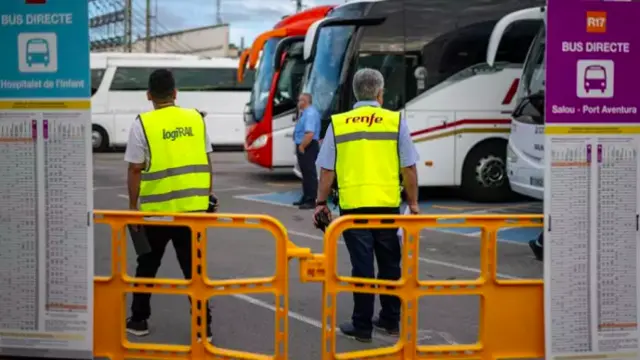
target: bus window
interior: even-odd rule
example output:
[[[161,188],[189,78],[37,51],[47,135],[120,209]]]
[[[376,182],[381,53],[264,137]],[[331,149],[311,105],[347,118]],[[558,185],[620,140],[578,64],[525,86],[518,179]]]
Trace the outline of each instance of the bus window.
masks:
[[[178,91],[204,91],[219,90],[230,91],[235,90],[236,82],[236,69],[197,68],[178,68],[172,70],[176,83],[176,87]]]
[[[170,69],[173,73],[178,91],[250,91],[253,79],[252,72],[247,72],[244,82],[238,85],[236,78],[236,68],[174,68]],[[117,68],[110,90],[115,91],[136,91],[147,90],[148,77],[157,68],[144,68],[140,67],[128,68]]]
[[[496,21],[485,21],[460,28],[445,34],[426,45],[423,50],[427,72],[426,85],[426,90],[446,80],[455,74],[465,69],[484,62],[486,58],[486,54],[489,38]]]
[[[97,92],[99,88],[103,78],[106,71],[106,69],[91,69],[91,95],[93,96]]]
[[[274,110],[273,112],[275,116],[291,108],[296,106],[298,97],[305,72],[306,64],[301,57],[291,57],[286,59],[285,63],[280,72],[273,99]]]
[[[154,69],[148,68],[126,68],[121,67],[117,68],[110,86],[110,91],[146,91],[147,89],[148,78],[150,74]]]
[[[473,66],[485,63],[488,41],[496,21],[492,20],[477,23],[458,29],[432,41],[423,50],[427,72],[427,89],[439,84],[454,75]],[[504,35],[497,54],[496,61],[520,64],[523,63],[530,45],[538,31],[540,24],[539,20],[516,22]]]
[[[360,53],[358,58],[356,67],[357,69],[366,68],[372,68],[378,70],[382,73],[385,82],[383,99],[384,99],[383,107],[392,110],[400,110],[404,105],[405,101],[406,87],[412,85],[407,83],[406,78],[407,70],[405,64],[405,53],[392,54]],[[355,102],[355,95],[352,101]]]
[[[240,83],[236,83],[236,87],[238,90],[247,91],[251,91],[252,88],[254,83],[255,79],[256,72],[255,69],[245,69],[244,77],[242,82]]]
[[[538,32],[542,23],[542,20],[523,20],[512,24],[502,37],[496,56],[496,62],[505,62],[517,64],[523,64],[531,44],[534,38]]]

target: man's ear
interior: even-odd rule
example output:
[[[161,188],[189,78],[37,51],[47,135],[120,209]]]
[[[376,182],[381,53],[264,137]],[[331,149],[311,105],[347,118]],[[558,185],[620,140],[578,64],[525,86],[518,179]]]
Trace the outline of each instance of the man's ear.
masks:
[[[152,101],[152,97],[149,91],[147,91],[147,99],[150,101]]]
[[[177,91],[175,88],[172,92],[172,98],[174,101],[177,97]]]

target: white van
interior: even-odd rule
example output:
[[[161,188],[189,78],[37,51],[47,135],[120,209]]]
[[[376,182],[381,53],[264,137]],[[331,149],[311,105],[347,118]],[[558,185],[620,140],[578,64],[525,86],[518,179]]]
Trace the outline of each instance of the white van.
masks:
[[[226,58],[204,58],[192,55],[170,54],[129,54],[93,53],[91,58],[92,113],[93,127],[93,151],[102,151],[115,146],[126,146],[129,131],[131,124],[138,114],[152,110],[152,106],[146,96],[148,77],[154,70],[163,68],[171,70],[174,75],[178,92],[177,102],[179,106],[193,108],[205,112],[208,134],[214,146],[236,146],[241,147],[244,143],[243,107],[248,102],[254,74],[249,72],[242,83],[237,83],[236,76],[238,60]]]

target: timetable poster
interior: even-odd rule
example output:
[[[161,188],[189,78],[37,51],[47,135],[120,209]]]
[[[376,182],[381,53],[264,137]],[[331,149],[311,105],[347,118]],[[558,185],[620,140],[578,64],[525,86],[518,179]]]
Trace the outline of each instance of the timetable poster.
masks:
[[[639,190],[640,100],[635,89],[640,77],[636,67],[640,60],[640,31],[629,31],[629,25],[640,17],[640,1],[623,1],[549,0],[547,18],[545,157],[545,201],[544,270],[545,292],[545,338],[547,359],[640,359],[638,319],[640,315],[640,301]]]
[[[36,2],[21,0],[1,0],[0,5],[0,41],[5,47],[0,75],[0,359],[19,356],[33,358],[93,359],[93,226],[92,221],[93,199],[88,28],[87,0],[51,0]]]

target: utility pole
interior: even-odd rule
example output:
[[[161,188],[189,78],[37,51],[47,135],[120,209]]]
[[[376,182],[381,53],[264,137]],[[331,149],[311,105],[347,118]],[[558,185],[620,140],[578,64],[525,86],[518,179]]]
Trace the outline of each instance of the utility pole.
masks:
[[[151,22],[152,18],[151,5],[151,0],[146,0],[146,14],[145,21],[146,19],[145,38],[145,49],[146,53],[150,53],[151,51]]]
[[[132,25],[133,27],[132,18],[132,0],[126,0],[125,3],[125,52],[132,52]]]
[[[222,19],[221,6],[221,1],[223,0],[217,0],[216,5],[216,21],[218,25],[219,25],[223,23]]]

